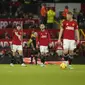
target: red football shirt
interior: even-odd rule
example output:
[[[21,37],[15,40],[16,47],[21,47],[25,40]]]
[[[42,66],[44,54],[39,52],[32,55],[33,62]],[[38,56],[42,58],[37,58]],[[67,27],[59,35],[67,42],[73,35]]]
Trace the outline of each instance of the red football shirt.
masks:
[[[22,43],[22,39],[21,40],[18,38],[19,37],[15,35],[15,32],[17,32],[21,37],[22,38],[22,32],[23,34],[22,30],[20,30],[14,29],[13,32],[13,37],[12,44],[19,45],[23,44]]]
[[[75,40],[75,30],[78,29],[78,25],[76,21],[72,20],[72,21],[65,20],[64,22],[63,20],[62,26],[64,30],[63,37],[63,39],[66,39]]]
[[[37,42],[39,42],[39,45],[44,46],[48,46],[51,41],[50,35],[48,31],[44,30],[46,31],[40,31],[38,34]]]

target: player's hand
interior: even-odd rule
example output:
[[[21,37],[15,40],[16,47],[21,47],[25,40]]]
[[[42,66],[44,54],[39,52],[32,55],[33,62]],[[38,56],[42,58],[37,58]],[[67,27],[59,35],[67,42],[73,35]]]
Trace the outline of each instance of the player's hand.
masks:
[[[39,46],[39,42],[37,42],[36,47],[38,50]]]
[[[61,44],[61,40],[57,40],[59,41],[56,43]]]
[[[49,45],[50,49],[53,45],[53,42],[52,41]]]
[[[37,50],[39,47],[37,44],[36,46]]]
[[[35,48],[32,49],[35,51]]]
[[[78,39],[76,43],[78,44],[76,45],[80,44],[80,42]]]

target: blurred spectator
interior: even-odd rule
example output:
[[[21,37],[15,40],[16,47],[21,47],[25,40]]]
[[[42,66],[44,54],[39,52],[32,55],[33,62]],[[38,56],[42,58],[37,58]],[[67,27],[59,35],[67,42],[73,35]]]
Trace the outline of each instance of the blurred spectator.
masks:
[[[27,21],[26,20],[23,27],[26,28],[32,28],[30,29],[35,28],[33,29],[37,28],[39,23],[35,22],[35,20],[30,17]]]
[[[14,23],[12,23],[12,28],[16,28],[16,24]]]
[[[8,42],[4,43],[4,49],[10,49],[10,47],[8,43],[6,43]]]
[[[62,12],[63,19],[66,19],[66,16],[69,10],[68,6],[65,6],[63,13]]]
[[[24,22],[26,23],[23,24],[23,28],[25,29],[29,28],[29,24],[28,20]]]
[[[78,13],[76,8],[74,8],[73,11],[73,18],[77,20]]]
[[[45,24],[46,25],[47,21],[46,23],[47,20],[47,15],[46,17],[47,13],[46,5],[44,4],[42,4],[42,6],[40,10],[41,18],[41,23]]]
[[[84,13],[80,10],[79,14],[78,15],[77,19],[79,26],[79,28],[85,28],[85,18]]]
[[[9,32],[5,32],[4,35],[5,40],[6,39],[10,39],[11,38],[9,34],[7,33]]]
[[[24,13],[23,16],[23,18],[27,19],[28,18],[28,14],[26,13]]]
[[[33,14],[31,13],[29,13],[28,16],[30,19],[33,19]]]
[[[10,21],[6,28],[12,28],[12,23]]]
[[[23,35],[23,39],[28,39],[28,36],[24,31]]]
[[[11,39],[10,35],[7,33],[9,32],[6,32],[1,35],[0,36],[1,39],[8,39],[6,40]]]
[[[51,28],[52,30],[54,22],[55,18],[55,12],[51,7],[47,12],[47,28]]]
[[[14,15],[17,9],[17,7],[18,7],[22,4],[17,0],[11,0],[9,3],[9,4],[11,8],[12,15]]]

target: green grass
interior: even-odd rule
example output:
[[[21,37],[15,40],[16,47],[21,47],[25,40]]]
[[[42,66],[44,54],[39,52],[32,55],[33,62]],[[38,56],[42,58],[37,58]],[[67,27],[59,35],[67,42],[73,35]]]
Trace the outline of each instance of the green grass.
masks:
[[[0,65],[0,85],[85,85],[85,65],[76,65],[72,66],[74,67],[74,70],[71,70],[67,69],[61,70],[59,66],[57,65],[48,65],[44,67],[40,67],[38,64],[38,66],[34,65],[27,65],[27,67],[21,67],[20,65],[16,65],[13,67],[8,66],[10,65]]]

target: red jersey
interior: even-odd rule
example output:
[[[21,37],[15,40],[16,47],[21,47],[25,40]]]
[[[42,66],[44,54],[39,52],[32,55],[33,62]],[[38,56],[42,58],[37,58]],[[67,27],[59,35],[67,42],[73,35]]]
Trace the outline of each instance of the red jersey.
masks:
[[[65,20],[64,22],[63,20],[62,26],[64,30],[63,37],[65,39],[75,40],[75,30],[78,29],[78,25],[76,21],[72,20],[72,21]]]
[[[48,31],[44,30],[46,31],[40,31],[38,34],[37,42],[39,42],[39,45],[46,46],[48,46],[51,41],[50,34],[49,35]]]
[[[17,37],[19,36],[16,36],[15,32],[19,33],[17,34],[21,36],[21,39],[22,37],[22,32],[23,34],[22,30],[20,30],[14,29],[13,32],[13,37],[12,44],[19,45],[23,44],[22,43],[22,39],[21,40]]]

